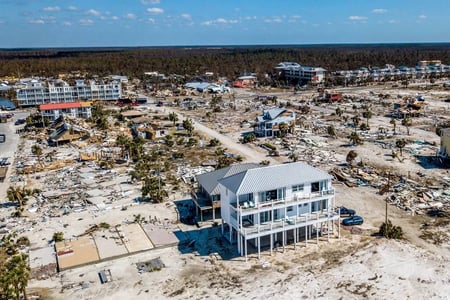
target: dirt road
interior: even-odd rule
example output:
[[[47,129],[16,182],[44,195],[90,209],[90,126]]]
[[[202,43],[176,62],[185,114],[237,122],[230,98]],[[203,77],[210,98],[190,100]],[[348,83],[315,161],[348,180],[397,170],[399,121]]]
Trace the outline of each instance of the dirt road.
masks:
[[[280,162],[271,157],[267,156],[266,153],[255,150],[246,145],[240,143],[230,137],[220,133],[215,130],[208,127],[193,119],[192,118],[192,122],[194,126],[194,129],[211,138],[215,138],[219,140],[222,147],[227,148],[229,151],[236,152],[242,156],[246,162],[250,162],[259,163],[264,160],[268,160],[272,164],[279,164]],[[170,113],[174,112],[177,114],[180,121],[190,117],[179,111],[172,108],[164,107],[165,108],[155,106],[155,109],[159,111],[163,111],[166,113]]]

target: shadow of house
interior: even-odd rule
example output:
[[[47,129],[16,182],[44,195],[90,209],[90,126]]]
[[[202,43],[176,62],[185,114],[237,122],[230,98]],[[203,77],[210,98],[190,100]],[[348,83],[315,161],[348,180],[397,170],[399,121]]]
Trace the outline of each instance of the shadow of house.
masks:
[[[49,134],[48,142],[50,146],[56,146],[74,141],[75,140],[84,139],[89,137],[89,132],[81,127],[71,124],[67,123],[63,123],[54,129],[56,130]]]
[[[425,169],[435,169],[446,168],[450,168],[450,160],[445,160],[438,156],[437,156],[415,155],[416,159],[419,165],[420,165]]]
[[[208,257],[212,260],[229,260],[240,256],[239,255],[235,246],[230,244],[222,234],[219,226],[212,227],[208,227],[182,232],[188,238],[178,244],[178,249],[182,254],[195,253],[196,255]]]
[[[197,191],[192,193],[193,201],[195,205],[195,209],[196,215],[200,214],[200,221],[203,221],[204,213],[212,212],[212,219],[216,220],[216,211],[218,208],[220,213],[221,202],[220,197],[219,180],[250,169],[260,167],[260,164],[250,163],[244,163],[246,164],[233,165],[207,173],[196,175],[196,179],[198,183],[198,187]]]

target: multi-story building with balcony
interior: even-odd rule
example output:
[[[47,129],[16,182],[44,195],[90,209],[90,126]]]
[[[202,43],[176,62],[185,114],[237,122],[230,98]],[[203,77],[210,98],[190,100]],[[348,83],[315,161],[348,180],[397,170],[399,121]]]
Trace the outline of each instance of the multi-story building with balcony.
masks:
[[[247,254],[249,246],[256,250],[259,258],[262,248],[273,250],[274,247],[283,247],[292,241],[295,246],[301,240],[306,242],[315,236],[318,240],[323,233],[328,238],[334,231],[334,221],[339,219],[339,214],[335,212],[335,205],[334,190],[331,183],[332,177],[323,171],[301,162],[253,168],[219,180],[220,185],[222,232],[229,241],[237,244],[239,254],[247,258]]]
[[[262,115],[257,117],[255,121],[255,125],[254,130],[255,135],[259,137],[269,137],[280,136],[283,131],[292,131],[293,126],[295,126],[295,118],[296,120],[295,112],[286,109],[280,108],[271,108],[263,111]]]
[[[282,76],[289,80],[297,81],[304,84],[307,83],[311,83],[316,84],[324,82],[326,70],[323,68],[319,67],[303,66],[297,63],[293,62],[280,62],[275,68],[276,71],[281,72]]]
[[[55,103],[41,104],[39,107],[42,117],[53,121],[57,119],[61,116],[67,116],[73,118],[82,118],[86,119],[92,117],[91,106],[91,102],[67,102],[65,103]]]
[[[74,102],[82,100],[101,100],[105,101],[121,99],[121,83],[118,81],[113,81],[106,83],[102,83],[91,80],[86,82],[85,80],[76,80],[75,85],[70,85],[66,82],[61,80],[46,83],[36,80],[31,80],[21,84],[26,86],[19,88],[16,93],[18,105],[22,107],[30,106],[34,106],[47,103],[53,103]]]

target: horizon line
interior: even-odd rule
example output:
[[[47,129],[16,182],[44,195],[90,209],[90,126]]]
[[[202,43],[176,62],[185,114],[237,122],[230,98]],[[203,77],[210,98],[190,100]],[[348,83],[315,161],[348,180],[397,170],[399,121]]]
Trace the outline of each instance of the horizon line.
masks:
[[[10,47],[0,48],[0,51],[22,50],[51,49],[57,50],[62,49],[128,49],[151,48],[234,48],[275,47],[304,47],[319,46],[323,47],[330,46],[386,46],[393,45],[391,46],[408,45],[422,46],[439,45],[450,45],[450,42],[368,42],[366,43],[362,42],[358,43],[347,42],[343,43],[322,43],[288,44],[226,44],[218,45],[220,44],[202,45],[165,45],[143,46],[145,45],[137,46],[70,46],[26,47]]]

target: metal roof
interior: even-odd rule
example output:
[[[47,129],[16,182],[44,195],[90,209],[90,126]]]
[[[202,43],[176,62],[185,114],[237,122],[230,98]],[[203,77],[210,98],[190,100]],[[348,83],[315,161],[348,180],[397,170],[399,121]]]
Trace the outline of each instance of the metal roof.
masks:
[[[196,176],[198,182],[205,190],[209,195],[216,195],[220,194],[219,185],[218,180],[222,179],[247,170],[253,168],[257,168],[261,165],[254,163],[245,163],[241,164],[233,165],[223,168],[210,172],[201,174]]]
[[[315,182],[324,180],[328,180],[332,178],[329,174],[323,171],[302,162],[295,162],[286,164],[276,165],[250,169],[234,175],[219,180],[218,182],[235,194],[245,194],[270,190],[300,184]]]
[[[42,104],[40,105],[40,109],[41,111],[46,110],[56,110],[63,109],[76,108],[80,108],[84,106],[81,102],[64,102],[62,103],[52,103]],[[87,105],[85,106],[89,106],[91,105]]]

